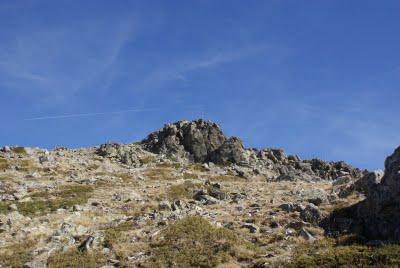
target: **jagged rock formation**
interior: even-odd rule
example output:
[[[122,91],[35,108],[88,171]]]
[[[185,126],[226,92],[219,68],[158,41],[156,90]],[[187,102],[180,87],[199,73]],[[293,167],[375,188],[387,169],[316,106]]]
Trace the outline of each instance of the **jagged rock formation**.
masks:
[[[349,176],[353,179],[358,179],[363,175],[362,171],[343,162],[326,162],[318,159],[306,160],[301,160],[298,156],[286,155],[282,149],[245,149],[240,139],[235,137],[227,138],[218,125],[212,122],[199,119],[195,121],[181,121],[171,124],[167,124],[161,129],[150,134],[146,139],[141,142],[143,148],[157,154],[164,154],[175,157],[182,157],[197,162],[211,162],[222,165],[233,164],[241,167],[237,169],[240,173],[257,174],[262,174],[271,179],[280,181],[285,180],[293,181],[297,179],[308,180],[316,180],[320,179],[333,180],[341,176]]]
[[[185,156],[190,158],[197,162],[204,162],[210,159],[211,155],[219,148],[222,146],[227,139],[218,125],[209,121],[201,120],[191,121],[180,121],[173,124],[167,124],[161,129],[150,134],[142,143],[145,149],[157,154],[162,154],[178,156]]]
[[[353,184],[356,190],[366,193],[367,199],[350,207],[336,211],[325,221],[324,226],[328,233],[337,233],[354,232],[363,236],[368,239],[388,240],[395,241],[400,241],[400,150],[399,146],[390,157],[385,160],[385,172],[383,178],[379,172],[369,173]]]

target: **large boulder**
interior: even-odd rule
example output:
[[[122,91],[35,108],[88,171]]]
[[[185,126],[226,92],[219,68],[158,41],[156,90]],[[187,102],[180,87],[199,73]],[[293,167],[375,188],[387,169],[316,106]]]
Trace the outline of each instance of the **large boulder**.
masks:
[[[144,140],[141,143],[145,149],[158,154],[163,154],[176,156],[187,157],[196,162],[207,162],[209,161],[217,163],[239,163],[245,161],[245,150],[239,138],[227,138],[223,133],[221,129],[216,123],[200,119],[195,121],[181,121],[171,124],[167,124],[161,129],[152,133]]]
[[[380,183],[382,178],[384,174],[384,172],[379,170],[380,171],[375,171],[367,173],[363,177],[358,180],[354,182],[354,190],[361,192],[367,195],[370,192]]]
[[[227,139],[216,151],[211,154],[211,161],[218,164],[238,163],[242,163],[244,164],[248,162],[248,161],[246,157],[246,152],[240,139],[235,137],[234,137]]]

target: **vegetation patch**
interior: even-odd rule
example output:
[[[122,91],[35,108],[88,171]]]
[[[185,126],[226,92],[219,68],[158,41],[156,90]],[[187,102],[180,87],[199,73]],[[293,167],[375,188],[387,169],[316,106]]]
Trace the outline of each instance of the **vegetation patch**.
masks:
[[[24,159],[20,161],[18,165],[18,169],[21,171],[28,172],[38,172],[43,170],[43,168],[39,166],[33,161],[30,159]]]
[[[48,191],[38,192],[31,195],[30,196],[32,200],[25,202],[14,202],[17,206],[19,212],[24,215],[28,216],[41,215],[55,211],[60,208],[68,209],[74,205],[86,203],[90,195],[93,190],[93,188],[89,186],[77,185],[63,187],[59,190],[51,192]],[[0,213],[4,214],[8,213],[8,206],[13,202],[2,202],[0,205]]]
[[[32,257],[32,256],[31,252],[35,244],[33,241],[27,241],[27,242],[10,245],[6,247],[0,249],[0,267],[23,267],[25,263],[30,261]]]
[[[363,245],[356,245],[338,246],[328,242],[329,243],[319,244],[308,246],[300,247],[293,260],[290,264],[286,264],[285,267],[313,268],[314,267],[375,267],[400,267],[400,245],[387,245],[376,247],[371,247]]]
[[[160,240],[152,250],[152,256],[146,267],[205,267],[215,267],[220,264],[232,262],[236,260],[245,259],[251,260],[254,256],[254,252],[249,243],[239,238],[237,234],[228,229],[215,227],[206,220],[200,217],[188,217],[169,226],[161,233]]]
[[[191,170],[201,172],[206,172],[208,171],[202,164],[196,163],[190,166],[190,168]]]
[[[92,250],[89,252],[82,252],[74,248],[67,251],[61,251],[57,252],[50,256],[48,260],[47,267],[52,268],[72,268],[76,267],[89,268],[95,268],[100,267],[107,264],[107,259],[105,254],[98,250]]]
[[[243,181],[244,179],[238,176],[226,174],[227,175],[223,175],[213,176],[212,179],[216,181],[236,181],[241,180]]]
[[[105,229],[104,246],[110,249],[114,253],[116,257],[120,262],[120,267],[128,267],[128,257],[136,252],[142,252],[148,250],[148,245],[137,241],[133,242],[132,237],[129,233],[135,230],[135,227],[132,222],[124,222],[116,226]]]
[[[154,162],[155,160],[156,159],[152,156],[146,156],[139,159],[139,160],[142,165],[148,164]]]
[[[153,180],[171,180],[176,179],[176,176],[173,176],[172,173],[173,169],[169,168],[162,167],[162,168],[159,167],[157,168],[150,169],[146,171],[145,176]]]
[[[193,191],[201,186],[200,184],[196,184],[190,181],[185,181],[184,183],[170,186],[167,190],[165,194],[165,198],[172,201],[174,200],[191,198],[193,195]]]
[[[8,159],[0,158],[0,170],[4,170],[9,168],[9,164],[7,160]]]
[[[25,154],[27,153],[25,148],[23,147],[13,147],[12,146],[11,151],[18,154]]]
[[[180,163],[176,162],[174,163],[161,163],[157,164],[157,167],[162,168],[167,168],[178,169],[182,167],[182,165]]]

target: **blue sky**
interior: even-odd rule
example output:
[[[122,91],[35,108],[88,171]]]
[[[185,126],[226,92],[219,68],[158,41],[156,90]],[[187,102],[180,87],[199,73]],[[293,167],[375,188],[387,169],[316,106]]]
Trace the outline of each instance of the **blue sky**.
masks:
[[[150,132],[161,127],[166,122],[203,117],[219,123],[227,134],[241,137],[247,147],[280,147],[303,158],[317,157],[328,160],[344,160],[359,167],[373,169],[382,168],[384,159],[400,142],[399,106],[400,90],[400,1],[350,1],[346,0],[270,1],[203,1],[67,1],[1,0],[0,5],[0,144],[48,147],[61,146],[79,147],[96,145],[109,141],[130,142],[142,139]],[[35,118],[78,114],[84,115],[56,119],[26,120]]]

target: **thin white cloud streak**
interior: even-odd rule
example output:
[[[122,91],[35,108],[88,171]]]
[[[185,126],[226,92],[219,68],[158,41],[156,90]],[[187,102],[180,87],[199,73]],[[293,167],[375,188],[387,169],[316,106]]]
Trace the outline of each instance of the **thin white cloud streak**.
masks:
[[[240,48],[226,51],[222,52],[218,52],[204,56],[199,56],[193,59],[179,60],[174,64],[168,63],[168,66],[162,67],[152,72],[144,81],[145,85],[169,81],[178,80],[187,81],[188,79],[187,77],[189,73],[207,69],[216,68],[222,65],[231,63],[259,53],[267,52],[269,47],[265,44],[257,45],[247,46]]]
[[[113,115],[137,112],[159,111],[160,111],[168,109],[165,107],[156,107],[154,108],[143,108],[131,109],[115,111],[104,112],[82,113],[76,114],[56,115],[37,117],[22,119],[25,121],[52,120],[55,119],[66,119],[70,118],[89,117],[107,115]],[[189,107],[183,107],[180,109],[187,110],[201,110],[204,108],[201,106],[191,106]]]

